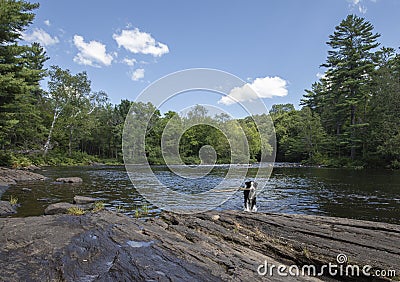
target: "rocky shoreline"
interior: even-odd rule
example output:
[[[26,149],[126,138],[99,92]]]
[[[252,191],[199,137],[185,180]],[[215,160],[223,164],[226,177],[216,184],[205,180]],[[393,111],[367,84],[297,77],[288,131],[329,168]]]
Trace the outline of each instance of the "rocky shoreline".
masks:
[[[0,167],[0,186],[5,187],[7,187],[21,181],[42,181],[47,179],[46,177],[37,173],[35,173],[27,169],[26,170],[18,169],[11,169],[3,167]]]
[[[7,281],[224,281],[339,281],[349,277],[305,276],[278,276],[275,270],[273,275],[261,275],[265,270],[264,264],[290,266],[314,265],[320,267],[329,263],[336,263],[338,254],[346,255],[349,264],[362,266],[371,265],[372,270],[396,270],[399,276],[400,266],[400,225],[327,217],[263,213],[247,213],[235,211],[212,211],[200,214],[186,215],[163,213],[158,218],[138,219],[109,211],[102,211],[95,213],[89,212],[82,216],[64,215],[54,215],[20,218],[0,218],[0,277],[7,277]],[[354,281],[388,281],[383,278],[353,277]]]

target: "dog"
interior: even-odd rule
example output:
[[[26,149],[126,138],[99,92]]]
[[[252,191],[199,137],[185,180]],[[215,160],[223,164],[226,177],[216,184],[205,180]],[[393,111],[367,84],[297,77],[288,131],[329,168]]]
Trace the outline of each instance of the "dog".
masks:
[[[244,211],[255,212],[257,211],[256,202],[256,190],[258,183],[254,181],[247,181],[246,183],[245,181],[244,196]]]

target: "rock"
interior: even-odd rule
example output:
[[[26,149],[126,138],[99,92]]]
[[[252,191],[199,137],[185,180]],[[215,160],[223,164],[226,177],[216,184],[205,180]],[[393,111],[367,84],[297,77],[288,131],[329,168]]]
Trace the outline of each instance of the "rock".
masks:
[[[85,204],[94,203],[98,200],[97,199],[89,197],[81,196],[75,196],[73,200],[74,204]]]
[[[76,207],[76,205],[64,202],[59,202],[61,203],[57,203],[49,205],[45,210],[45,215],[64,214],[66,214],[67,213],[69,208]]]
[[[158,217],[145,220],[132,218],[111,211],[102,211],[98,213],[87,213],[82,216],[59,215],[19,218],[0,218],[0,277],[7,277],[7,281],[190,281],[344,281],[344,277],[279,276],[275,271],[273,276],[260,276],[257,272],[257,267],[267,262],[271,266],[291,266],[314,265],[318,267],[331,263],[336,264],[337,254],[347,254],[352,265],[371,265],[372,269],[400,270],[400,225],[336,218],[299,215],[260,213],[248,213],[233,211],[222,211],[182,215],[163,213]],[[375,277],[375,281],[388,281]],[[216,215],[220,216],[218,221],[213,220]],[[369,276],[362,281],[372,281]],[[361,277],[352,278],[360,282]]]
[[[89,210],[93,209],[94,205],[93,203],[79,204],[73,204],[65,202],[62,202],[58,203],[51,204],[45,209],[44,213],[45,215],[64,214],[68,213],[68,209],[73,208],[73,207],[80,208],[84,210]]]
[[[33,190],[29,188],[22,188],[22,191],[26,192],[30,192]]]
[[[67,183],[81,183],[83,182],[82,178],[78,177],[67,177],[65,178],[58,178],[57,177],[56,182]]]
[[[216,221],[220,219],[220,216],[218,215],[212,215],[211,218],[212,220]]]
[[[4,184],[8,185],[15,184],[20,181],[42,181],[48,179],[44,176],[30,171],[15,169],[10,169],[2,167],[0,167],[0,183],[4,183],[0,185],[1,186],[5,185]]]
[[[95,162],[91,162],[90,165],[93,166],[105,166],[105,164],[103,163]]]
[[[17,212],[14,206],[9,203],[11,202],[5,201],[0,201],[0,216],[10,215],[11,214],[15,214]]]
[[[37,166],[32,164],[33,165],[25,166],[27,167],[22,167],[21,170],[25,170],[32,171],[38,170],[41,168]]]

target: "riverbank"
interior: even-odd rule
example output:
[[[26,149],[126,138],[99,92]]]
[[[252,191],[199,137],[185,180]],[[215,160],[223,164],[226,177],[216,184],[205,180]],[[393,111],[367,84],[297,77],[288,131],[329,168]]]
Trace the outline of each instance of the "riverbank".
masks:
[[[349,265],[371,265],[370,274],[374,270],[396,270],[398,276],[400,269],[400,225],[315,216],[262,213],[248,213],[232,211],[217,212],[215,211],[192,215],[180,215],[163,213],[158,217],[145,220],[132,218],[115,212],[102,211],[98,213],[88,213],[82,216],[59,215],[19,218],[0,218],[0,277],[7,277],[7,281],[41,281],[45,280],[58,281],[126,281],[130,280],[145,281],[248,281],[253,280],[286,281],[290,278],[295,281],[326,281],[328,277],[291,277],[279,276],[275,267],[273,277],[266,273],[263,277],[257,273],[257,268],[262,275],[266,271],[265,262],[270,266],[286,266],[295,265],[301,270],[301,265],[314,265],[319,268],[330,263],[337,264],[337,255],[342,254],[347,256]],[[343,280],[343,277],[331,277],[332,281]],[[365,279],[373,282],[370,276]]]
[[[42,175],[28,170],[14,169],[7,168],[3,167],[0,167],[0,187],[7,187],[10,185],[18,183],[16,182],[25,181],[42,181],[46,179],[46,177]]]

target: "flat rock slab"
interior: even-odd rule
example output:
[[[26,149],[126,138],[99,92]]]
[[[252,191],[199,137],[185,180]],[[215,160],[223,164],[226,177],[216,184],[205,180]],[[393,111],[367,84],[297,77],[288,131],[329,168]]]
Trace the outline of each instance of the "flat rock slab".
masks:
[[[50,204],[45,210],[44,213],[46,215],[65,214],[67,214],[70,208],[80,208],[84,210],[88,210],[93,208],[93,204],[90,203],[86,204],[73,204],[65,202],[61,202],[59,203]]]
[[[0,216],[10,215],[11,214],[15,214],[17,212],[14,206],[9,203],[11,202],[5,201],[0,201]]]
[[[44,176],[30,171],[24,170],[15,169],[11,169],[3,167],[0,167],[0,186],[15,184],[20,181],[40,181],[48,179]]]
[[[67,183],[81,183],[83,182],[82,178],[78,177],[68,177],[66,178],[58,178],[57,177],[56,182]]]
[[[94,203],[98,200],[96,198],[81,196],[75,196],[73,200],[74,204],[83,204]]]
[[[236,212],[231,211],[186,215],[163,213],[159,217],[146,220],[131,218],[124,215],[108,211],[103,211],[98,213],[89,213],[82,216],[58,215],[21,218],[0,218],[0,277],[7,277],[7,281],[209,281],[334,281],[346,279],[331,277],[286,276],[272,275],[261,276],[256,272],[260,265],[266,262],[270,265],[295,265],[314,264],[318,266],[329,263],[336,263],[336,256],[340,253],[347,255],[352,264],[369,264],[376,269],[394,269],[400,272],[400,226],[381,223],[315,216]],[[364,281],[374,281],[368,278]]]

